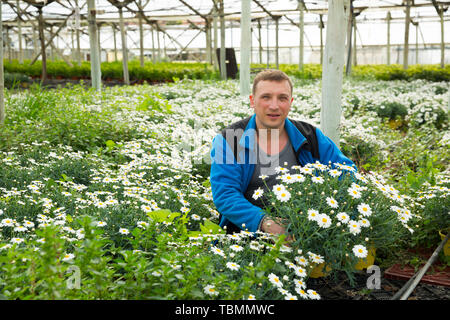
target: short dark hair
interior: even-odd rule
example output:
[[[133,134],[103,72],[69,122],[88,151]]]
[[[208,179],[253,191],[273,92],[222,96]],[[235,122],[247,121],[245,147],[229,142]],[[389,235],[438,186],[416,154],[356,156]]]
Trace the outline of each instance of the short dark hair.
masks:
[[[253,96],[255,93],[257,84],[261,81],[275,81],[277,82],[288,81],[291,91],[291,96],[293,92],[293,86],[291,80],[287,74],[280,70],[274,69],[265,69],[258,73],[254,79],[253,83],[252,92]]]

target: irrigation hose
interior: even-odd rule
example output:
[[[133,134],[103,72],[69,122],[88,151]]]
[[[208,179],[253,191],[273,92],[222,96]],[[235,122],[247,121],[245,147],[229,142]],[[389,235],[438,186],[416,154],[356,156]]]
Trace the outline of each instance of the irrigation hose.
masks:
[[[438,247],[435,250],[427,262],[422,269],[409,279],[407,283],[390,299],[393,300],[397,300],[399,296],[403,293],[399,300],[406,300],[410,295],[418,284],[429,268],[434,262],[437,258],[440,252],[449,238],[450,237],[450,233],[448,233],[444,240],[442,240]]]
[[[418,274],[419,274],[420,270],[416,272],[405,284],[391,299],[392,300],[398,300],[400,296],[401,296],[414,280]]]

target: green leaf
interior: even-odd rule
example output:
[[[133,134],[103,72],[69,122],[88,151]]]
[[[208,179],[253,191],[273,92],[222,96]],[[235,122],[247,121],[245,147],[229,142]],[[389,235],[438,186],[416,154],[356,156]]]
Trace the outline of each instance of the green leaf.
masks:
[[[148,216],[152,219],[158,222],[162,222],[164,221],[168,222],[172,222],[175,218],[181,215],[179,212],[171,212],[170,210],[166,209],[161,209],[159,210],[147,213]]]
[[[114,141],[110,140],[107,140],[105,144],[106,144],[106,146],[109,150],[113,149],[116,145]]]
[[[201,231],[205,234],[215,234],[224,233],[223,229],[217,224],[214,223],[209,220],[204,220],[204,223],[201,225],[200,226]]]

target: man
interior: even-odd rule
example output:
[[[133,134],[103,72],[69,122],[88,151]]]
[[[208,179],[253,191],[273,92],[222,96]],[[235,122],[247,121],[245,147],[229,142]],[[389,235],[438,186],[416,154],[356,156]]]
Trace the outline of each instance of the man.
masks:
[[[211,166],[210,179],[214,203],[221,215],[220,220],[220,226],[227,228],[227,233],[238,232],[242,229],[254,232],[258,230],[274,234],[283,234],[286,230],[282,224],[267,217],[264,211],[264,198],[256,200],[252,197],[256,189],[270,189],[277,183],[276,172],[281,167],[288,169],[294,165],[303,165],[318,161],[325,165],[337,163],[353,165],[353,162],[343,155],[336,145],[317,128],[304,122],[287,119],[293,100],[292,94],[293,90],[292,82],[284,72],[277,70],[264,70],[254,78],[252,93],[250,97],[250,106],[254,111],[254,115],[230,125],[214,138],[211,153]]]

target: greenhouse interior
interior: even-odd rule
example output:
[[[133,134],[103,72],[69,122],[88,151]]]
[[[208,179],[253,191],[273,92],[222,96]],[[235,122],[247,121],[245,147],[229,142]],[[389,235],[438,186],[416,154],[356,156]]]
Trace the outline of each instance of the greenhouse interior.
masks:
[[[450,1],[395,0],[1,0],[0,15],[0,300],[157,300],[171,317],[198,316],[213,318],[235,315],[292,315],[282,300],[450,300],[450,130]],[[224,299],[236,302],[224,307]],[[195,300],[204,300],[204,310]],[[261,300],[257,305],[246,300]]]

